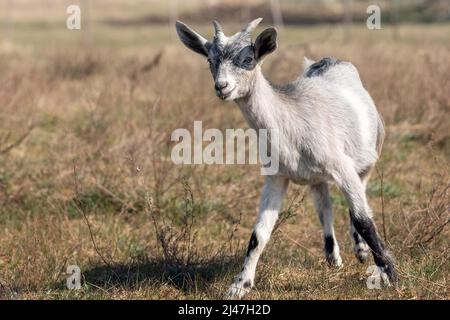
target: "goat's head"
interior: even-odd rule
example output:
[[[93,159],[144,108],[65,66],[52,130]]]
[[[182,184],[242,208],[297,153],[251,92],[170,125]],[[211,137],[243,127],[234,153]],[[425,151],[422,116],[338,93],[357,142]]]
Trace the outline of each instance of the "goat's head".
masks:
[[[277,46],[277,31],[273,28],[267,28],[257,37],[254,43],[252,42],[251,33],[256,27],[261,22],[262,18],[258,18],[249,23],[244,29],[230,37],[225,36],[221,26],[217,21],[213,22],[215,33],[213,40],[209,41],[194,31],[182,22],[178,21],[176,23],[177,32],[182,42],[190,49],[206,57],[207,58],[214,81],[214,85],[217,96],[225,100],[234,100],[248,95],[254,76],[256,70],[262,62],[264,57],[275,50]]]

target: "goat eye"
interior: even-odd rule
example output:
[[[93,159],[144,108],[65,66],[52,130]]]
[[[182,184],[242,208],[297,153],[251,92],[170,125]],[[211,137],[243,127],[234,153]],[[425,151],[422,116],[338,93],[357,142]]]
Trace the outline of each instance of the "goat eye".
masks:
[[[247,57],[244,59],[244,63],[248,64],[252,63],[253,60],[252,57]]]

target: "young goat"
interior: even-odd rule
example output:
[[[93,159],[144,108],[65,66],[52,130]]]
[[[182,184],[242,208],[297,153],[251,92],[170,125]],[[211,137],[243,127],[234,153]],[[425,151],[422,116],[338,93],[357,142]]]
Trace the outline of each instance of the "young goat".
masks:
[[[323,227],[326,259],[330,265],[340,267],[342,262],[334,232],[332,210],[329,192],[329,183],[333,180],[344,194],[349,206],[351,234],[355,244],[355,255],[363,263],[371,250],[376,266],[393,282],[396,277],[393,260],[385,249],[372,219],[365,192],[370,173],[381,151],[384,135],[384,126],[372,99],[362,84],[357,70],[351,63],[330,58],[325,58],[315,63],[305,58],[303,74],[293,82],[280,86],[269,83],[261,72],[262,60],[277,48],[277,31],[273,28],[265,29],[252,44],[251,31],[261,22],[261,17],[251,22],[241,31],[230,37],[226,37],[218,22],[214,21],[215,35],[212,41],[208,41],[181,22],[176,23],[177,32],[182,42],[189,48],[207,58],[214,80],[216,94],[224,100],[236,102],[251,127],[255,129],[276,129],[279,134],[279,171],[277,175],[266,176],[260,203],[259,215],[252,234],[243,268],[227,292],[227,297],[242,297],[254,284],[255,272],[258,260],[269,239],[277,219],[289,181],[310,186],[316,209]]]

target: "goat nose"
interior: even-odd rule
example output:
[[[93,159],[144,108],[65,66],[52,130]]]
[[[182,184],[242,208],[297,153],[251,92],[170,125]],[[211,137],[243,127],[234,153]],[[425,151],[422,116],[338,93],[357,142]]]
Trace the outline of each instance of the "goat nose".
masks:
[[[224,81],[218,81],[215,83],[215,87],[216,91],[219,91],[227,87],[228,86],[228,82]]]

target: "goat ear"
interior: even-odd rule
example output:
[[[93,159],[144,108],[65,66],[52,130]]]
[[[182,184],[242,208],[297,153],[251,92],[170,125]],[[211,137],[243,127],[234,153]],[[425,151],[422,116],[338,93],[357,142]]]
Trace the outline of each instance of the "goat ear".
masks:
[[[255,51],[255,56],[257,60],[260,60],[265,56],[273,52],[277,47],[277,32],[275,28],[271,27],[264,30],[258,36],[256,40],[254,45]]]
[[[195,52],[204,56],[208,56],[208,51],[206,48],[208,41],[200,35],[191,29],[185,24],[180,21],[176,21],[176,27],[177,33],[180,39],[184,45]]]

